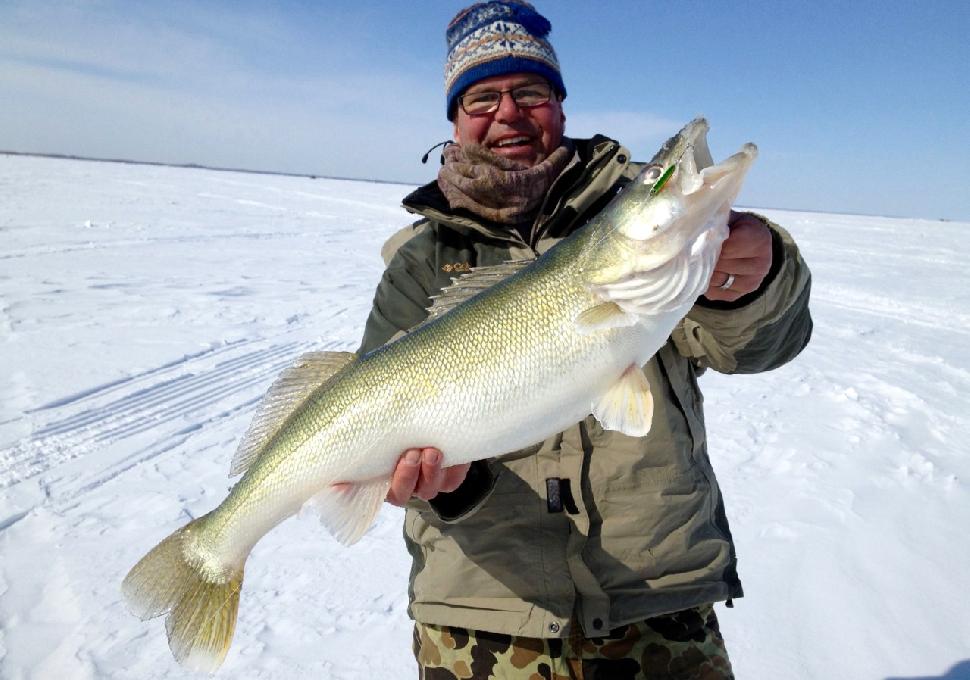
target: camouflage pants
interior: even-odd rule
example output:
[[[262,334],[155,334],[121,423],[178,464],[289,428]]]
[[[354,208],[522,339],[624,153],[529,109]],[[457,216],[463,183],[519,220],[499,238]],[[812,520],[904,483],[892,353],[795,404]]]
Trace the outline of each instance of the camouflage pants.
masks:
[[[602,638],[584,638],[578,625],[572,625],[573,635],[566,639],[537,639],[417,623],[414,634],[414,652],[418,663],[420,680],[728,680],[734,677],[713,607],[703,606],[621,627]]]

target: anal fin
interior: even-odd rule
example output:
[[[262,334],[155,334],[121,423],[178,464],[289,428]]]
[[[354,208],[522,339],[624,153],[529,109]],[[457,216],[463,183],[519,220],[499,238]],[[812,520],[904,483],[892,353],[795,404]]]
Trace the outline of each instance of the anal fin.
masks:
[[[592,405],[592,413],[606,429],[615,430],[631,436],[645,436],[651,428],[654,406],[649,384],[642,370],[635,364],[631,364],[616,383]]]
[[[348,546],[358,541],[372,525],[387,495],[390,485],[390,477],[356,482],[339,483],[328,487],[311,498],[304,504],[303,509],[317,513],[321,522],[338,541]]]

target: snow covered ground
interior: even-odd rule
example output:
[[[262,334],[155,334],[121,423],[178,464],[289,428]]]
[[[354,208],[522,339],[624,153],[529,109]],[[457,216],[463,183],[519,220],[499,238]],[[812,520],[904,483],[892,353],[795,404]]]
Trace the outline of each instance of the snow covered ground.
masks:
[[[354,349],[381,269],[379,244],[410,218],[398,205],[405,186],[0,155],[0,677],[6,679],[191,678],[171,660],[161,619],[143,623],[128,614],[118,590],[124,574],[145,551],[189,518],[207,512],[225,496],[230,458],[258,399],[279,371],[307,349]],[[768,375],[703,377],[712,457],[726,496],[747,596],[719,613],[739,679],[970,679],[970,460],[970,275],[965,256],[970,224],[765,210],[795,234],[814,272],[815,338],[797,361]],[[400,538],[401,511],[386,507],[376,527],[354,548],[341,548],[311,519],[290,519],[258,545],[249,561],[235,642],[217,678],[414,678],[406,604],[408,560]]]

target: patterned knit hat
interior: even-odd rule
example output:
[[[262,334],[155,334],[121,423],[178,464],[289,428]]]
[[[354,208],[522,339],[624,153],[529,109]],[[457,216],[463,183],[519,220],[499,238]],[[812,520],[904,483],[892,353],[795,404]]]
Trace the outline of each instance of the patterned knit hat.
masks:
[[[453,120],[458,96],[473,83],[487,77],[522,72],[535,73],[546,78],[563,99],[566,93],[555,51],[546,38],[551,29],[551,23],[524,0],[494,0],[475,4],[459,12],[449,24],[446,33],[448,52],[445,68],[445,82],[448,120]]]

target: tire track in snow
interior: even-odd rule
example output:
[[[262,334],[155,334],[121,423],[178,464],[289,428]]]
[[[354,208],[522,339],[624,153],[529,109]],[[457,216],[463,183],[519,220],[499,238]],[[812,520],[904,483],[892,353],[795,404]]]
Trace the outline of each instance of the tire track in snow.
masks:
[[[201,359],[237,349],[242,345],[249,344],[253,340],[237,340],[191,354],[184,355],[181,359],[166,363],[154,368],[90,388],[25,411],[26,414],[31,414],[73,404],[83,399],[105,394],[123,389],[130,383],[147,378],[151,376]]]
[[[36,408],[31,413],[51,416],[31,436],[0,452],[0,489],[43,473],[92,452],[114,446],[119,452],[99,466],[106,473],[121,465],[125,469],[170,450],[172,439],[180,440],[216,421],[252,410],[274,378],[299,356],[312,348],[320,350],[337,349],[339,344],[291,340],[280,342],[270,339],[261,341],[242,341],[185,357],[127,378],[106,383]],[[126,441],[153,431],[158,433],[151,445],[134,447]]]
[[[214,368],[197,373],[186,373],[132,392],[106,404],[92,407],[72,416],[52,422],[36,431],[34,437],[69,434],[100,424],[95,430],[98,441],[110,440],[116,430],[122,431],[143,420],[150,420],[161,414],[172,412],[172,406],[186,404],[191,398],[208,395],[210,387],[223,384],[226,378],[247,370],[261,376],[269,361],[274,367],[279,356],[290,356],[298,343],[288,343],[265,350],[257,350],[229,360],[217,363]],[[229,385],[235,385],[239,381],[229,381]],[[204,400],[195,403],[209,403]],[[190,399],[181,400],[182,396]],[[115,428],[114,423],[121,423]]]

